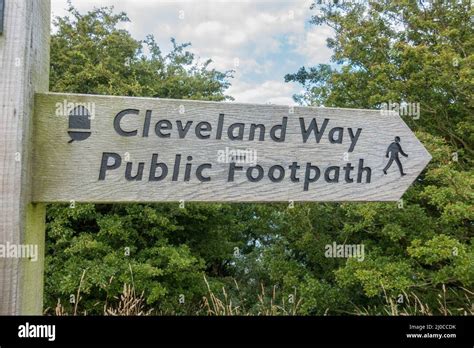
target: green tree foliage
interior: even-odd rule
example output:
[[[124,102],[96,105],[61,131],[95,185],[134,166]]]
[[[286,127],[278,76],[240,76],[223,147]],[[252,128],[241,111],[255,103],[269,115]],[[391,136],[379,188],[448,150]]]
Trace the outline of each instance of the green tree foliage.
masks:
[[[334,50],[335,66],[323,65],[307,68],[286,76],[286,81],[297,81],[306,88],[306,93],[296,99],[305,104],[345,107],[378,108],[382,102],[421,102],[420,120],[406,119],[434,158],[399,203],[341,204],[186,204],[184,209],[177,204],[153,204],[49,206],[47,220],[46,305],[53,308],[59,298],[68,307],[71,294],[81,293],[80,308],[88,313],[103,313],[103,306],[120,294],[124,283],[133,283],[138,294],[143,291],[147,304],[158,313],[202,314],[201,301],[208,291],[205,274],[211,291],[224,296],[247,314],[267,313],[266,303],[278,303],[286,314],[288,306],[297,308],[297,313],[311,315],[361,313],[387,314],[386,304],[396,302],[400,312],[415,313],[409,303],[410,296],[416,296],[434,313],[462,314],[471,310],[474,285],[472,131],[472,26],[468,23],[473,12],[467,6],[436,2],[432,5],[404,0],[371,2],[365,5],[345,2],[323,8],[321,14],[313,18],[313,25],[326,24],[335,28],[335,37],[328,43]],[[71,6],[68,17],[58,18],[52,41],[51,90],[65,92],[219,100],[230,99],[225,94],[230,74],[209,69],[209,63],[198,65],[185,46],[173,42],[173,52],[163,55],[151,36],[143,42],[134,40],[128,32],[118,27],[127,17],[104,8],[81,15]],[[325,247],[334,244],[364,244],[364,260],[326,257]],[[439,296],[444,289],[442,305]]]

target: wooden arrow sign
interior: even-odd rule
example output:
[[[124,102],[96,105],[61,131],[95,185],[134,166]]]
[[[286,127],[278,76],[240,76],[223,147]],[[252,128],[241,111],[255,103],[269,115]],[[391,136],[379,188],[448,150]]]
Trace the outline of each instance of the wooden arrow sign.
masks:
[[[142,202],[189,201],[397,201],[431,159],[430,155],[399,116],[395,113],[375,110],[299,107],[142,98],[46,93],[36,95],[34,125],[33,202]]]

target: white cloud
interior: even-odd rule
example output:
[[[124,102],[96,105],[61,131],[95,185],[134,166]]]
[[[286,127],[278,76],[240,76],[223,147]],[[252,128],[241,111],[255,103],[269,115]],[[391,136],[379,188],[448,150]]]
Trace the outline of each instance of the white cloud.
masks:
[[[94,7],[113,5],[116,11],[125,11],[132,21],[124,26],[136,39],[142,39],[148,34],[153,34],[158,44],[164,53],[171,48],[170,37],[175,37],[178,43],[192,42],[190,50],[203,61],[209,58],[213,59],[212,67],[222,71],[236,69],[235,77],[231,82],[233,86],[228,93],[241,102],[292,104],[292,95],[297,92],[293,85],[284,83],[283,78],[284,74],[294,72],[303,64],[329,63],[330,52],[326,47],[326,39],[331,33],[329,28],[306,25],[311,15],[309,8],[313,0],[290,1],[286,0],[233,0],[229,1],[217,0],[183,0],[179,1],[161,0],[73,0],[73,4],[81,12],[90,10]],[[66,15],[66,0],[52,0],[53,15]]]
[[[326,42],[327,38],[334,35],[333,29],[327,26],[320,26],[316,27],[311,27],[305,34],[304,39],[300,41],[296,48],[298,52],[299,52],[305,56],[307,64],[313,65],[321,63],[329,63],[330,58],[332,54],[332,50],[328,48]]]
[[[213,58],[213,54],[225,51],[234,50],[233,56],[243,56],[242,51],[250,49],[252,54],[264,54],[277,51],[281,46],[277,37],[282,34],[304,36],[304,24],[309,18],[309,10],[310,0],[294,2],[288,1],[214,1],[207,0],[181,1],[109,0],[77,0],[72,3],[81,11],[86,11],[98,6],[114,6],[117,11],[125,11],[132,20],[132,24],[126,26],[136,38],[143,38],[150,33],[154,34],[158,42],[168,42],[171,35],[179,41],[191,42],[201,55]],[[52,0],[53,12],[57,15],[65,15],[66,0]]]
[[[260,84],[238,83],[233,85],[229,90],[229,94],[233,96],[236,102],[255,103],[269,103],[281,105],[293,105],[295,104],[292,98],[292,95],[298,92],[293,85],[277,80],[269,80]]]

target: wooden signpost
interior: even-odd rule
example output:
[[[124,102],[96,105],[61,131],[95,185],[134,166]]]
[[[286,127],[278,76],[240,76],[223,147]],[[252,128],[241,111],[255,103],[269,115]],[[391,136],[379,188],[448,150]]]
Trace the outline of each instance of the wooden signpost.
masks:
[[[37,94],[35,106],[33,170],[33,202],[152,202],[175,201],[386,201],[397,201],[430,160],[429,154],[398,115],[394,113],[382,113],[378,110],[364,110],[317,108],[175,100],[45,93]],[[384,172],[390,160],[393,164]]]
[[[45,205],[31,203],[33,169],[31,160],[33,133],[32,127],[34,98],[35,92],[48,92],[49,66],[50,1],[22,0],[4,0],[3,23],[3,31],[0,37],[0,245],[6,246],[8,242],[14,245],[38,244],[40,258],[34,262],[23,258],[0,258],[0,314],[42,314],[42,309]]]
[[[47,93],[48,69],[49,1],[6,1],[4,35],[0,37],[0,56],[2,60],[0,87],[1,114],[0,125],[0,243],[35,243],[40,246],[41,257],[37,264],[0,258],[0,314],[42,313],[42,272],[44,251],[44,202],[167,202],[198,201],[215,202],[328,201],[397,201],[432,158],[397,113],[366,110],[265,105],[51,93]]]

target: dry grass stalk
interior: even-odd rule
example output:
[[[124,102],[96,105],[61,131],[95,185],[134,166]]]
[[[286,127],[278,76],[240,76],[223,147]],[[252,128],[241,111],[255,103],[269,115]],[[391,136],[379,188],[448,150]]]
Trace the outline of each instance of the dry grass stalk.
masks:
[[[134,286],[130,285],[124,284],[123,291],[121,295],[120,294],[120,299],[116,307],[110,306],[104,308],[104,315],[119,316],[146,316],[151,315],[153,309],[146,310],[146,305],[143,292],[138,296],[136,295]]]

